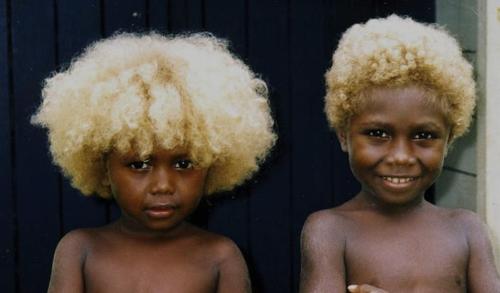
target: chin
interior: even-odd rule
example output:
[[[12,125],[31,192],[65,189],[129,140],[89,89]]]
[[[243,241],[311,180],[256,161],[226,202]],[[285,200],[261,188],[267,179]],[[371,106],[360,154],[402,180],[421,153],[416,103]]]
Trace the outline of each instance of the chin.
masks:
[[[379,202],[383,203],[387,206],[400,207],[407,207],[411,206],[416,205],[422,201],[423,197],[422,196],[410,197],[401,197],[391,196],[393,197],[383,198],[378,198]]]

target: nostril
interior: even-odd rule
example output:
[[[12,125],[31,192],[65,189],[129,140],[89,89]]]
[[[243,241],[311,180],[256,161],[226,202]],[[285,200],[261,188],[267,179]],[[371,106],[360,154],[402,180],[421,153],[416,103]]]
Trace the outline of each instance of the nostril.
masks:
[[[154,195],[169,194],[173,193],[175,184],[174,185],[173,179],[168,172],[164,170],[159,169],[153,174],[152,178],[150,192]]]
[[[408,165],[415,164],[416,162],[416,158],[410,155],[406,154],[404,155],[400,154],[398,155],[394,155],[389,157],[387,160],[389,163],[401,165]]]
[[[411,152],[405,151],[398,151],[391,154],[386,158],[389,163],[403,165],[407,165],[416,163],[416,159],[412,154]]]
[[[155,184],[151,189],[151,194],[153,195],[157,195],[172,194],[173,192],[173,188],[168,184]]]
[[[411,144],[403,139],[396,139],[393,143],[389,153],[388,152],[387,160],[389,163],[401,165],[408,165],[415,164],[417,161],[412,151]]]

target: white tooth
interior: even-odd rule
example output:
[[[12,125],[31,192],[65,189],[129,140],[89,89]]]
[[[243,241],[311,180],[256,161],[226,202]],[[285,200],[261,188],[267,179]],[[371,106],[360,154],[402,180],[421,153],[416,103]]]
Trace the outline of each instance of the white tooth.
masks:
[[[395,177],[390,177],[384,176],[383,179],[395,184],[398,184],[407,183],[411,181],[416,180],[412,177],[407,177],[403,178]]]

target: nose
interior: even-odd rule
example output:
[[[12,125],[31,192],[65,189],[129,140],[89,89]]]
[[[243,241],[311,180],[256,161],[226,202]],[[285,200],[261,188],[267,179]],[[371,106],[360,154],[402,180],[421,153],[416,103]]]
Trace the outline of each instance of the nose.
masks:
[[[402,138],[400,139],[395,139],[391,145],[390,151],[387,157],[387,162],[394,165],[407,166],[415,164],[417,160],[416,159],[413,152],[413,148],[410,141],[406,139]]]
[[[158,167],[153,169],[151,176],[151,187],[150,192],[154,195],[164,195],[173,194],[175,190],[175,177],[174,179],[175,174],[173,174],[163,167],[158,166]]]

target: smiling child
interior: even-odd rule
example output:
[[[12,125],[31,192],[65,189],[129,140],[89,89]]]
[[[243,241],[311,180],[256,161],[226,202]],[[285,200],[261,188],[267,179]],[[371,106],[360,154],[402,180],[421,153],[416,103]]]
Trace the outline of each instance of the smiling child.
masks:
[[[196,208],[202,197],[220,191],[229,190],[245,181],[254,173],[276,140],[268,103],[266,84],[252,73],[250,69],[228,51],[225,43],[207,34],[166,37],[153,33],[146,35],[121,34],[93,44],[65,70],[47,79],[43,89],[43,102],[32,122],[48,129],[50,148],[54,161],[71,180],[73,186],[85,194],[113,198],[121,209],[121,216],[117,221],[103,227],[71,231],[62,238],[55,252],[49,292],[247,292],[251,290],[246,264],[237,246],[229,239],[200,229],[185,221]]]
[[[457,42],[445,31],[435,26],[418,23],[410,19],[393,15],[382,19],[373,19],[364,24],[356,24],[345,32],[334,55],[331,69],[326,73],[327,89],[325,110],[331,127],[335,130],[343,151],[348,154],[351,170],[361,185],[361,190],[354,198],[338,207],[313,213],[305,223],[302,235],[302,251],[301,292],[390,292],[394,293],[457,292],[500,292],[500,280],[494,264],[492,250],[486,227],[474,213],[468,211],[440,208],[424,200],[424,194],[440,174],[447,151],[454,140],[465,132],[469,126],[475,103],[475,85],[472,75],[472,67],[463,57]]]

